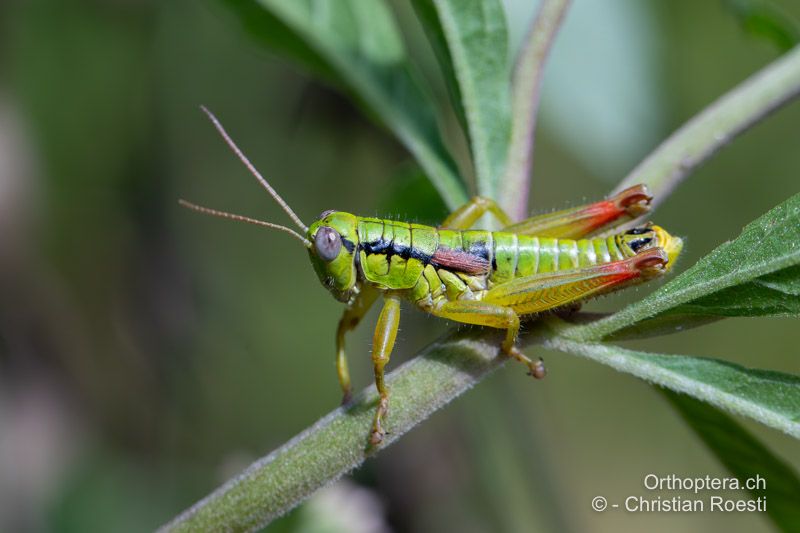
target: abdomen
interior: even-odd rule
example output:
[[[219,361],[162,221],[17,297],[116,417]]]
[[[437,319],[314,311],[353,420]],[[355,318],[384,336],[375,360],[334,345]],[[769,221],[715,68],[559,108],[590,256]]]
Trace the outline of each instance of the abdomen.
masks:
[[[500,232],[493,232],[492,268],[489,280],[491,284],[496,285],[515,278],[531,276],[535,274],[580,268],[624,259],[629,254],[618,244],[616,236],[579,240],[547,238]]]

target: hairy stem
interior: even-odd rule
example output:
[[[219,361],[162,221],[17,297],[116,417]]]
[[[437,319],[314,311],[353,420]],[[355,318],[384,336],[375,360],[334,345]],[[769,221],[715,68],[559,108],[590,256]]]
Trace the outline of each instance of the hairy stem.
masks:
[[[524,219],[528,212],[528,202],[536,120],[539,105],[541,88],[547,57],[571,0],[544,0],[529,29],[516,63],[512,92],[512,134],[505,173],[500,194],[500,204],[504,207],[514,220]]]
[[[638,183],[647,183],[654,195],[654,206],[661,202],[697,167],[737,136],[783,105],[800,95],[800,45],[796,47],[724,95],[676,131],[636,167],[616,188],[615,193]]]
[[[255,530],[291,510],[318,489],[333,482],[360,465],[373,451],[368,448],[368,440],[377,397],[371,385],[360,393],[350,407],[336,409],[278,449],[261,459],[163,527],[161,531],[227,531]],[[501,337],[496,331],[472,331],[465,334],[451,335],[425,349],[420,355],[392,372],[388,378],[391,394],[390,412],[387,421],[388,433],[381,448],[391,443],[426,418],[480,381],[504,362],[506,358],[498,357]]]

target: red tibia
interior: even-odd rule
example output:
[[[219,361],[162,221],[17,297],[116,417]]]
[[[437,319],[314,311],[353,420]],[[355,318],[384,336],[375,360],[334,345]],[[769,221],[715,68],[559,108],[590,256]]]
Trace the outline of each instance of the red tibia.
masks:
[[[622,217],[636,218],[647,212],[652,199],[645,185],[637,185],[626,189],[606,200],[587,205],[538,216],[520,222],[504,229],[509,232],[547,237],[576,239],[583,238],[612,225]]]
[[[652,200],[652,198],[645,184],[639,184],[626,189],[609,199],[614,202],[630,216],[633,218],[640,216],[649,210],[649,206]]]
[[[577,301],[614,291],[654,278],[663,274],[668,260],[667,254],[660,248],[652,248],[626,259],[598,266],[597,270],[598,276],[584,285],[585,294],[576,293],[570,290],[573,301]]]
[[[640,277],[648,279],[663,273],[665,267],[669,260],[668,256],[664,250],[660,248],[651,248],[625,260],[617,261],[598,266],[600,270],[611,275],[618,275],[621,281],[636,277]]]
[[[572,270],[552,272],[512,280],[490,289],[484,297],[484,302],[510,307],[520,315],[532,314],[561,307],[622,288],[662,274],[668,261],[668,255],[660,248],[651,248],[635,256],[610,263]]]
[[[612,223],[624,215],[632,219],[640,216],[649,210],[649,205],[652,199],[647,190],[646,186],[641,184],[629,188],[606,200],[591,204],[577,210],[573,215],[575,219],[571,226],[584,235],[589,234]]]
[[[629,285],[648,280],[663,274],[668,260],[667,254],[661,248],[652,248],[626,259],[598,266],[598,273],[602,274],[594,280],[596,287],[591,295],[593,296],[621,289]]]

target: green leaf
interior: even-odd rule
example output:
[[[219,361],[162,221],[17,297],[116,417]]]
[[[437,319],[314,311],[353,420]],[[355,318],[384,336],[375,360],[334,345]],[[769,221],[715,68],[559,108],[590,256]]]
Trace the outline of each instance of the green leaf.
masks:
[[[285,24],[269,10],[260,5],[258,1],[250,0],[220,0],[236,12],[245,29],[262,43],[281,54],[286,56],[327,81],[338,84],[345,85],[344,81],[325,59],[298,34]]]
[[[608,337],[634,325],[640,331],[649,327],[642,320],[657,318],[649,323],[654,327],[661,326],[666,315],[673,314],[693,315],[704,320],[717,316],[798,316],[798,300],[800,253],[800,193],[784,202],[744,228],[740,236],[733,241],[724,243],[682,274],[644,299],[611,316],[586,325],[565,327],[561,334],[574,340],[591,341]]]
[[[765,490],[748,490],[754,498],[767,497],[766,513],[782,531],[795,531],[800,521],[800,480],[790,466],[776,456],[765,446],[729,416],[710,406],[685,395],[681,395],[662,389],[663,393],[697,435],[728,470],[740,481],[759,476],[765,480]]]
[[[679,306],[669,312],[714,316],[800,316],[800,265],[757,278],[751,282],[728,288]]]
[[[427,36],[441,69],[453,108],[464,131],[468,133],[468,126],[460,88],[442,25],[440,24],[435,6],[431,0],[412,0],[412,5],[419,20]]]
[[[465,121],[472,154],[479,194],[496,199],[504,171],[511,131],[510,72],[508,53],[508,38],[504,10],[499,0],[414,0],[415,9],[428,35],[454,98],[457,113]]]
[[[796,317],[800,315],[800,266],[796,266],[760,277],[751,282],[728,288],[671,309],[653,317],[648,318],[609,334],[605,339],[614,340],[624,340],[636,338],[643,338],[672,333],[704,325],[728,317],[758,316],[763,317]]]
[[[724,5],[738,20],[744,31],[752,35],[771,42],[782,52],[787,51],[800,42],[800,25],[789,14],[784,12],[773,3],[762,0],[727,0]]]
[[[239,14],[245,25],[265,43],[302,64],[325,79],[343,86],[381,122],[394,133],[416,158],[449,207],[454,208],[467,201],[466,188],[458,176],[458,171],[439,134],[432,100],[415,78],[397,27],[391,13],[382,0],[339,0],[335,2],[315,0],[223,0]]]
[[[544,346],[585,357],[678,392],[684,393],[730,412],[749,417],[763,424],[780,430],[800,440],[800,377],[777,372],[746,368],[729,362],[708,358],[650,353],[630,350],[614,345],[581,343],[558,337],[544,342]]]

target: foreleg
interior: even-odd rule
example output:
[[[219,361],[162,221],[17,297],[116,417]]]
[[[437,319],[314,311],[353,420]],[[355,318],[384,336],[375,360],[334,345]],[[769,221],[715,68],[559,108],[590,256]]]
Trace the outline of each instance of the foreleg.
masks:
[[[369,310],[377,298],[378,291],[368,286],[365,286],[352,305],[345,309],[338,325],[336,339],[336,366],[338,378],[343,394],[342,404],[349,403],[352,396],[352,391],[348,366],[345,350],[345,337],[346,333],[354,329]]]
[[[384,368],[388,362],[395,342],[399,324],[400,314],[400,298],[398,294],[389,292],[384,297],[384,304],[377,323],[374,335],[372,353],[372,358],[375,376],[375,382],[379,395],[379,400],[374,419],[370,440],[371,445],[377,445],[381,443],[385,435],[385,431],[383,427],[383,420],[388,411],[389,392],[384,379]]]

